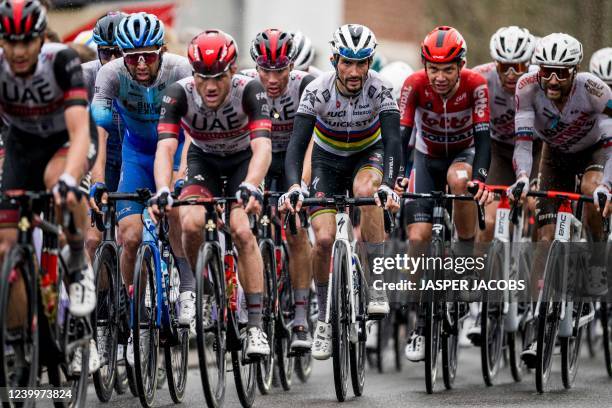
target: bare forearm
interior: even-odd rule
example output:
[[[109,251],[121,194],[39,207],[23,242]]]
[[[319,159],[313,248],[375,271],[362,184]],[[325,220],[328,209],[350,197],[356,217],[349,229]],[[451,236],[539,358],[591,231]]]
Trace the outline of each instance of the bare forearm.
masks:
[[[271,143],[270,139],[259,138],[261,139],[255,139],[251,144],[253,152],[249,165],[247,176],[245,181],[253,185],[259,185],[263,181],[271,163]]]
[[[302,180],[308,185],[310,184],[311,180],[311,162],[312,154],[314,143],[314,138],[312,138],[308,146],[304,159],[304,163],[302,171]]]
[[[105,181],[105,168],[107,152],[107,146],[108,134],[104,128],[98,127],[98,154],[95,162],[93,167],[91,171],[92,175],[92,183]]]
[[[178,146],[178,141],[174,139],[166,139],[159,142],[157,148],[154,165],[154,173],[156,188],[158,190],[164,187],[170,187],[173,171],[173,167],[174,155]]]
[[[72,176],[75,180],[79,180],[83,176],[87,166],[87,159],[91,141],[89,125],[89,115],[86,108],[81,106],[75,106],[67,109],[65,114],[70,143],[66,160],[66,166],[64,172]]]

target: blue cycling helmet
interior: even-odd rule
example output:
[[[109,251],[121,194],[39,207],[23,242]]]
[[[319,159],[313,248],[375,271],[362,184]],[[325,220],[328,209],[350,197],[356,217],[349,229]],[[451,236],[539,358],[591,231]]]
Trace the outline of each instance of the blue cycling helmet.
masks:
[[[116,30],[116,37],[117,45],[123,50],[149,47],[156,46],[162,46],[164,42],[164,36],[165,32],[163,23],[154,15],[143,12],[132,14],[121,20]]]
[[[117,42],[115,36],[115,31],[121,20],[127,16],[127,14],[120,12],[111,12],[97,20],[93,32],[93,41],[99,46],[109,46],[109,47],[117,45]]]

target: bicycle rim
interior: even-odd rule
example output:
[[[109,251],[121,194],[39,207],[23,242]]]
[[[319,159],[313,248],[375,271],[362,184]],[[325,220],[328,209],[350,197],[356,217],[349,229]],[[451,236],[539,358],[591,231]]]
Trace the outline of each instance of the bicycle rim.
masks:
[[[224,403],[226,384],[226,342],[225,338],[226,328],[224,321],[225,289],[221,263],[218,253],[212,244],[205,243],[201,249],[196,270],[196,327],[197,335],[196,340],[198,352],[201,380],[208,407],[219,407]],[[209,327],[204,325],[204,308],[205,294],[211,303],[211,314],[210,319],[213,324]],[[207,285],[209,285],[208,293],[207,294]]]
[[[103,402],[108,402],[111,398],[116,378],[118,331],[118,321],[119,303],[116,277],[119,276],[117,269],[117,255],[114,248],[110,245],[102,245],[96,255],[94,262],[94,271],[96,278],[97,303],[92,320],[94,333],[96,337],[96,344],[99,344],[98,333],[98,328],[102,329],[102,335],[106,344],[105,351],[107,363],[99,368],[93,375],[94,385],[98,399]]]
[[[290,350],[290,341],[288,322],[292,320],[292,310],[294,303],[292,290],[288,268],[288,258],[284,249],[282,248],[281,257],[282,267],[279,296],[279,308],[277,320],[277,325],[279,332],[276,338],[276,347],[278,372],[281,385],[284,391],[290,391],[292,384],[292,380],[296,357],[289,356]]]
[[[276,276],[276,267],[273,243],[268,240],[264,240],[259,245],[264,267],[263,271],[264,275],[264,285],[262,310],[263,324],[262,329],[267,336],[267,339],[271,348],[275,345],[276,313],[276,295],[277,291]],[[263,395],[267,394],[271,391],[275,362],[275,354],[272,349],[269,355],[260,359],[257,365],[257,383],[259,391]]]
[[[332,286],[331,313],[332,337],[332,358],[334,377],[335,390],[338,401],[342,402],[345,400],[347,392],[347,381],[349,366],[349,340],[347,324],[348,314],[347,296],[345,284],[346,276],[349,272],[346,257],[346,249],[343,244],[339,243],[335,246],[333,258]]]
[[[452,325],[449,333],[442,333],[442,343],[443,381],[446,389],[452,389],[456,375],[458,363],[458,337],[456,333],[459,333],[459,304],[454,302],[449,305],[448,302],[446,307],[451,307],[450,314],[452,321]]]
[[[365,318],[366,312],[365,308],[366,304],[365,282],[362,276],[361,270],[357,272],[356,277],[359,281],[357,284],[353,284],[357,294],[354,298],[358,316],[361,316],[356,325],[357,333],[357,343],[350,342],[349,345],[351,376],[352,387],[355,396],[362,396],[365,380],[365,373],[366,351],[365,344],[366,336]],[[380,338],[382,331],[382,321],[378,321],[379,327],[379,348],[382,347]]]
[[[574,314],[574,320],[573,331],[577,334],[574,336],[561,338],[561,350],[562,366],[561,370],[562,374],[562,381],[565,388],[570,389],[573,385],[578,370],[580,349],[584,326],[578,328],[578,324],[583,312],[583,303],[580,301],[576,309],[578,312]],[[589,329],[589,325],[585,326]]]
[[[65,375],[67,368],[65,363],[48,367],[47,372],[50,384],[56,387],[70,388],[71,399],[67,401],[57,400],[54,401],[54,406],[60,408],[78,408],[87,406],[86,399],[87,394],[89,358],[89,343],[80,347],[81,351],[81,372],[77,377],[67,378]]]
[[[181,328],[178,333],[179,340],[179,344],[172,346],[168,345],[164,347],[164,356],[169,390],[172,400],[177,404],[182,402],[184,396],[187,380],[188,364],[189,342],[189,329]]]
[[[135,367],[134,367],[136,383],[140,400],[144,407],[150,407],[154,400],[157,386],[158,352],[159,343],[157,338],[159,334],[155,321],[157,300],[156,295],[155,267],[152,250],[148,245],[142,245],[138,252],[134,273],[134,292],[132,304],[134,308],[133,333],[134,355]],[[146,331],[149,337],[143,336]]]
[[[257,363],[255,362],[243,364],[244,346],[241,351],[232,351],[231,354],[233,369],[235,384],[238,396],[242,406],[248,408],[252,406],[255,398]]]

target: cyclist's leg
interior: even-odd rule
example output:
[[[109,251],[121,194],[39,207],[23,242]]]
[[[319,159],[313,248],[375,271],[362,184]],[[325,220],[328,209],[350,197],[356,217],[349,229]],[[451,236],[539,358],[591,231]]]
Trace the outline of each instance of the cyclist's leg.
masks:
[[[447,182],[452,194],[462,195],[467,193],[467,185],[472,176],[472,164],[474,156],[474,148],[468,148],[457,155],[453,160],[447,172]],[[474,239],[476,219],[476,207],[474,202],[466,201],[453,201],[454,221],[459,240],[473,243]]]

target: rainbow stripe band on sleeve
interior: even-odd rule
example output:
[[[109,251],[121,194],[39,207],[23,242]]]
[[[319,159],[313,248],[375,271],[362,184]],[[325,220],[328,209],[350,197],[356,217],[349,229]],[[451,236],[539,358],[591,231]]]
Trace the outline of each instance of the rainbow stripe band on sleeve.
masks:
[[[318,118],[314,129],[315,137],[315,142],[327,151],[343,156],[346,156],[363,151],[381,139],[381,131],[379,121],[377,117],[368,128],[362,130],[352,131],[338,131],[326,127]]]

